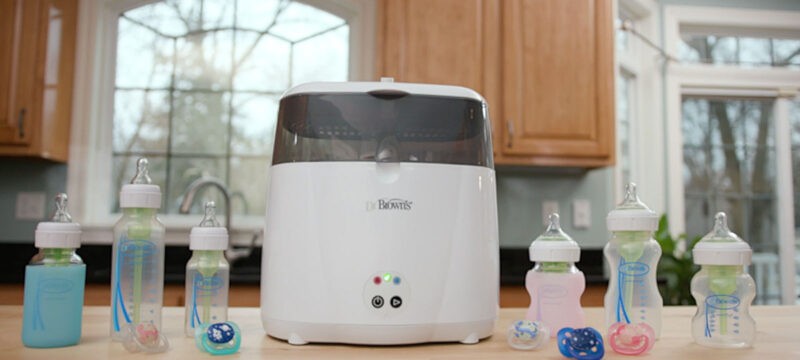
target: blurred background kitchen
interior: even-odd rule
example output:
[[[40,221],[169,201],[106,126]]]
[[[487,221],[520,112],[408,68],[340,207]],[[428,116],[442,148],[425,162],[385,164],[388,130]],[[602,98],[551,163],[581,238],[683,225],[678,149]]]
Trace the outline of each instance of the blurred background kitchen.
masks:
[[[637,182],[642,200],[664,217],[657,238],[666,252],[658,276],[667,303],[685,303],[692,270],[690,252],[693,240],[709,231],[716,211],[727,211],[732,228],[754,249],[752,272],[758,285],[757,304],[798,303],[800,223],[800,3],[795,0],[326,0],[0,0],[0,234],[0,304],[21,304],[24,267],[32,255],[35,224],[50,216],[53,196],[65,190],[70,195],[70,211],[84,229],[82,255],[87,265],[87,304],[109,304],[111,224],[119,217],[118,190],[132,177],[136,158],[148,156],[153,179],[164,192],[161,218],[168,227],[165,305],[183,305],[182,287],[190,226],[199,223],[203,200],[215,200],[234,236],[231,306],[257,306],[261,239],[278,102],[284,90],[307,81],[373,80],[388,75],[399,81],[462,85],[477,90],[489,101],[498,189],[503,306],[526,306],[529,300],[522,285],[529,267],[527,245],[544,230],[543,219],[550,210],[560,212],[563,228],[584,248],[579,266],[588,276],[584,305],[601,306],[605,285],[602,250],[608,238],[604,216],[621,199],[624,182]]]

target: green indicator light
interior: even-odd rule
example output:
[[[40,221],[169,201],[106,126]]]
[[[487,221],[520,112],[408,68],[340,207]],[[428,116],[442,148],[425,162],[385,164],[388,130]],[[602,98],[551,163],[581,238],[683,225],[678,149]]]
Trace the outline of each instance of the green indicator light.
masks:
[[[384,281],[389,282],[390,282],[392,278],[391,274],[387,273],[386,272],[383,276]]]

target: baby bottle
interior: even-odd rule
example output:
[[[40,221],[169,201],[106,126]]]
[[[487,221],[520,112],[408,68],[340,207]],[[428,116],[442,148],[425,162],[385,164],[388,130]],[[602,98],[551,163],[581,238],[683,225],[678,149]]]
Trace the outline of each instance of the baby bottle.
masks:
[[[66,208],[67,202],[67,195],[62,193],[56,196],[56,211],[51,221],[39,223],[35,233],[35,245],[39,250],[26,267],[25,275],[22,336],[24,346],[36,348],[49,348],[77,345],[81,336],[82,314],[86,268],[82,260],[76,253],[76,249],[80,247],[81,226],[71,220]]]
[[[693,250],[694,263],[701,265],[701,269],[693,278],[691,284],[691,292],[697,303],[698,309],[692,320],[692,336],[699,345],[723,348],[740,348],[752,346],[755,336],[755,322],[749,313],[749,307],[755,296],[755,287],[754,280],[743,268],[751,263],[752,250],[746,243],[728,228],[725,212],[716,213],[714,229],[698,242]]]
[[[649,350],[655,339],[660,335],[663,301],[657,289],[656,276],[656,268],[662,252],[660,246],[652,237],[658,226],[658,216],[639,200],[634,182],[626,185],[625,197],[621,204],[607,215],[607,228],[613,235],[604,248],[604,254],[610,269],[609,285],[604,299],[606,322],[606,326],[609,331],[609,340],[618,336],[629,346],[635,346],[637,349],[629,349],[632,354]],[[617,347],[621,350],[623,345]]]
[[[529,256],[531,261],[536,263],[533,269],[526,274],[526,286],[531,298],[531,303],[526,316],[528,320],[542,322],[549,330],[551,335],[555,337],[560,329],[568,327],[573,328],[581,328],[584,324],[584,313],[580,304],[580,298],[585,288],[585,281],[584,274],[576,268],[575,263],[579,261],[580,251],[578,244],[560,229],[559,214],[549,214],[549,223],[545,232],[534,240],[529,247]]]
[[[163,294],[164,262],[164,226],[155,215],[161,204],[161,194],[159,186],[152,184],[149,176],[147,159],[141,157],[137,162],[137,171],[130,183],[123,186],[120,195],[120,205],[123,215],[113,228],[114,239],[112,253],[111,304],[111,334],[113,340],[123,341],[129,326],[140,332],[147,331],[153,332],[161,328],[161,317]]]
[[[224,251],[228,245],[228,234],[225,227],[221,227],[215,216],[215,203],[211,201],[205,204],[205,216],[199,225],[191,230],[190,237],[190,249],[194,252],[186,267],[186,289],[185,324],[184,328],[186,336],[195,338],[195,329],[201,329],[204,324],[227,322],[229,279],[229,271],[230,267],[224,255]]]

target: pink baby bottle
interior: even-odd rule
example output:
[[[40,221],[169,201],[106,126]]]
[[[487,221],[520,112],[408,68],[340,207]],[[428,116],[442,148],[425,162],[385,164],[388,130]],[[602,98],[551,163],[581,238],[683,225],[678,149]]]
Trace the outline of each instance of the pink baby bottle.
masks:
[[[554,338],[559,330],[566,327],[575,328],[584,328],[584,313],[580,304],[580,299],[585,287],[585,280],[584,275],[574,264],[580,260],[580,249],[577,243],[560,229],[559,214],[550,214],[548,227],[545,232],[534,240],[529,247],[530,260],[536,263],[533,269],[528,272],[526,278],[526,286],[531,298],[531,303],[526,317],[528,320],[542,322],[548,329]]]

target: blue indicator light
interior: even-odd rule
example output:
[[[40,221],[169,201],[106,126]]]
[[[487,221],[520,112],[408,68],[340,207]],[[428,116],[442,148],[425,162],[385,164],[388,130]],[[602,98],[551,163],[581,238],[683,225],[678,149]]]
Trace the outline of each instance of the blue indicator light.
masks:
[[[401,279],[399,277],[395,276],[393,280],[393,281],[395,285],[399,285],[401,281]]]

